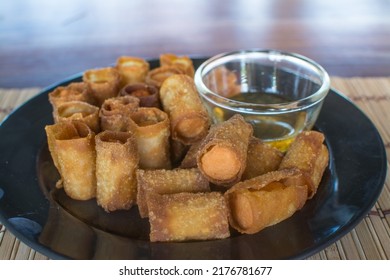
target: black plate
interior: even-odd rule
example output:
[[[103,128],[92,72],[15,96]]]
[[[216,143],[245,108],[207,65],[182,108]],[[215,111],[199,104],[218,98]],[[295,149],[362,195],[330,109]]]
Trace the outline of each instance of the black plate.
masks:
[[[81,80],[79,75],[48,88],[14,111],[0,126],[0,220],[16,237],[37,251],[54,259],[302,259],[320,251],[340,238],[354,228],[364,217],[375,203],[382,189],[386,175],[386,155],[383,143],[377,129],[365,115],[347,99],[332,89],[325,101],[322,111],[315,127],[326,135],[326,143],[330,150],[330,165],[326,171],[316,196],[305,204],[303,209],[279,224],[252,235],[236,235],[224,240],[178,243],[151,243],[147,240],[149,229],[147,219],[139,219],[136,207],[128,211],[123,211],[107,214],[96,206],[96,201],[80,202],[69,199],[61,190],[55,190],[53,186],[58,177],[48,152],[44,126],[52,123],[52,109],[48,101],[48,93],[58,86]],[[194,59],[195,67],[204,60]],[[156,66],[158,62],[152,59],[151,66]]]

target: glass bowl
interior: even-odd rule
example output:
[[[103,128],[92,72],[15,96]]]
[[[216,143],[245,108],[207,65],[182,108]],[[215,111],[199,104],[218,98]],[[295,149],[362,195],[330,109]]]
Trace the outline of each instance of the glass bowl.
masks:
[[[297,134],[304,130],[309,130],[313,128],[322,106],[323,101],[331,87],[329,77],[324,68],[314,61],[301,55],[274,50],[243,50],[220,54],[210,58],[200,65],[196,71],[194,78],[197,89],[214,123],[225,121],[235,114],[241,114],[245,120],[253,125],[255,136],[282,150],[286,150]]]

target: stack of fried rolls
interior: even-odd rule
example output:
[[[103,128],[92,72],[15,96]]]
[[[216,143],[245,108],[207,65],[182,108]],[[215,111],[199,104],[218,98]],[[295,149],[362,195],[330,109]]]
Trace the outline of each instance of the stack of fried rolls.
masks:
[[[115,66],[88,70],[83,74],[83,81],[56,88],[48,97],[53,109],[54,124],[45,126],[49,150],[55,166],[61,175],[55,187],[62,188],[69,197],[76,200],[96,199],[96,204],[107,212],[137,208],[141,217],[150,220],[150,241],[155,242],[220,239],[229,237],[233,229],[243,234],[252,234],[287,219],[304,206],[307,200],[313,198],[321,184],[322,177],[328,165],[329,155],[323,134],[316,131],[307,131],[299,134],[285,153],[253,136],[253,128],[238,114],[223,122],[211,125],[210,119],[193,82],[194,68],[192,61],[189,57],[167,53],[160,56],[160,66],[151,70],[145,59],[129,56],[119,57]],[[222,94],[230,95],[240,90],[236,83],[238,77],[229,72],[227,85],[230,91]],[[214,79],[221,79],[223,69]],[[220,87],[226,82],[219,81]]]

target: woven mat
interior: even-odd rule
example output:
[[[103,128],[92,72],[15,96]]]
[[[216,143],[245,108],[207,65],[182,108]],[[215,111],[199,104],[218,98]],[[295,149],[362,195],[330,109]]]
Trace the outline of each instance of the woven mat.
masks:
[[[333,244],[319,253],[310,257],[309,259],[372,259],[370,260],[390,259],[390,176],[387,176],[383,191],[375,205],[370,212],[355,229]],[[390,118],[390,78],[347,78],[332,77],[332,87],[346,95],[371,118],[378,129],[386,146],[387,155],[390,155],[390,128],[389,124]],[[46,259],[48,258],[30,248],[17,239],[0,224],[0,259]],[[0,121],[17,106],[37,93],[39,89],[35,88],[33,89],[0,89]],[[388,167],[390,162],[388,158]]]

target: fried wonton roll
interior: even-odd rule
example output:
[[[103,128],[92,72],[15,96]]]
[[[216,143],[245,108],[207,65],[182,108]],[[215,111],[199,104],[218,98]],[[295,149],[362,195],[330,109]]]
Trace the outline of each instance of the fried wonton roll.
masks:
[[[116,66],[115,66],[121,76],[122,82],[122,86],[129,84],[139,83],[143,83],[148,72],[150,68],[149,63],[145,60],[141,58],[137,57],[126,56],[122,56],[117,59]]]
[[[131,119],[135,124],[135,128],[130,130],[135,134],[139,155],[139,167],[142,169],[171,169],[170,150],[170,132],[168,115],[163,111],[153,107],[141,107],[131,115]]]
[[[140,101],[140,107],[154,107],[161,108],[161,106],[159,96],[159,90],[155,86],[149,85],[145,83],[138,83],[134,84],[130,84],[123,87],[119,93],[120,96],[124,96],[129,95],[138,98]]]
[[[57,183],[57,187],[63,187],[66,194],[73,199],[80,200],[87,200],[95,197],[96,191],[96,185],[95,164],[96,160],[95,143],[95,134],[84,122],[78,121],[71,121],[67,122],[62,122],[52,125],[46,126],[45,128],[48,140],[49,149],[56,167],[61,175],[61,180]]]
[[[100,125],[102,130],[123,131],[128,131],[129,127],[133,127],[133,123],[130,116],[138,109],[139,105],[139,99],[135,97],[129,96],[118,96],[120,97],[115,97],[105,100],[101,107],[99,114],[100,120]]]
[[[246,180],[264,174],[268,172],[277,170],[283,158],[283,153],[276,148],[272,146],[265,143],[256,137],[252,137],[249,142],[247,157],[247,164],[244,172],[242,176],[242,180]]]
[[[144,218],[148,216],[147,198],[147,194],[151,193],[166,194],[185,192],[209,192],[210,190],[209,183],[199,171],[199,170],[195,168],[193,169],[184,169],[162,170],[145,170],[139,169],[137,172],[137,179],[138,185],[137,202],[140,214],[140,216]]]
[[[207,193],[182,193],[163,195],[154,194],[150,196],[148,202],[150,228],[151,226],[150,239],[151,242],[182,241],[191,240],[199,240],[222,239],[230,236],[228,218],[228,210],[224,199],[221,193],[217,192],[211,192]]]
[[[171,66],[176,67],[180,69],[186,74],[193,78],[194,75],[194,70],[193,61],[187,56],[178,56],[174,54],[166,53],[160,55],[160,65],[163,66]]]
[[[138,155],[136,141],[134,137],[131,133],[127,132],[104,131],[96,135],[96,167],[97,189],[96,196],[97,202],[105,211],[109,212],[121,209],[129,209],[136,201],[137,191],[136,170],[138,167]]]
[[[206,110],[201,101],[192,78],[186,75],[174,75],[165,80],[160,90],[160,98],[164,111],[168,113],[171,123],[171,134],[172,138],[181,142],[187,145],[197,142],[207,134],[210,124],[210,120]]]
[[[302,208],[307,199],[308,189],[307,182],[300,170],[296,169],[285,169],[287,170],[269,172],[265,174],[245,181],[240,182],[228,190],[224,195],[226,199],[230,213],[229,217],[230,225],[237,230],[242,233],[252,234],[258,232],[266,227],[276,224],[290,217],[298,210]]]
[[[145,82],[150,85],[152,85],[160,89],[162,85],[165,80],[169,77],[173,75],[180,74],[185,74],[182,69],[179,68],[174,66],[160,66],[149,71],[145,79]]]
[[[107,68],[92,69],[85,71],[83,75],[83,81],[87,83],[90,86],[92,95],[96,100],[98,106],[101,106],[106,99],[117,96],[119,92],[121,84],[121,77],[119,73],[115,68],[111,67],[105,67]]]
[[[250,138],[252,137],[253,129],[251,125],[246,122],[241,115],[236,114],[226,121],[212,126],[206,138],[204,139],[197,155],[197,163],[198,167],[210,182],[219,185],[229,187],[233,184],[241,180],[241,176],[246,168],[247,162],[247,152]]]
[[[87,124],[96,134],[100,131],[99,108],[93,105],[89,104],[85,102],[77,101],[71,101],[62,104],[57,108],[54,114],[55,118],[55,122],[60,122],[70,120],[80,120]]]
[[[323,143],[325,138],[322,133],[315,131],[304,131],[299,134],[293,142],[287,152],[280,164],[279,169],[298,168],[309,178],[311,183],[310,185],[308,198],[312,198],[316,193],[324,172],[329,163],[329,153],[327,148]]]
[[[76,82],[70,84],[66,86],[62,86],[58,87],[48,94],[49,100],[53,108],[53,113],[57,107],[66,102],[73,101],[78,101],[85,102],[90,104],[95,105],[96,103],[90,91],[90,88],[88,84],[83,82]]]

